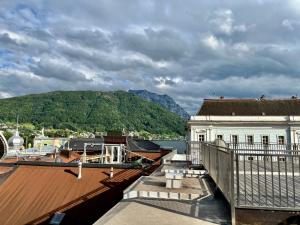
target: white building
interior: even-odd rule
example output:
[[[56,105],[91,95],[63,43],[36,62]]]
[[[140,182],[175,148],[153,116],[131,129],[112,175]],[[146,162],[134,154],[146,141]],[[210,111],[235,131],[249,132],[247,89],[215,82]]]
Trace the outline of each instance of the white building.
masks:
[[[43,128],[40,135],[36,136],[33,141],[33,147],[34,149],[38,149],[40,151],[47,151],[51,149],[53,149],[53,151],[56,149],[60,148],[63,145],[69,140],[69,138],[55,137],[48,137],[44,135],[44,128]]]
[[[271,100],[263,99],[226,99],[222,98],[218,99],[205,99],[201,107],[195,116],[192,116],[188,123],[189,131],[189,138],[191,142],[195,142],[204,141],[211,142],[217,139],[221,139],[228,143],[239,144],[244,143],[248,145],[258,143],[265,145],[274,144],[300,144],[300,100],[294,97],[291,99],[275,99]]]

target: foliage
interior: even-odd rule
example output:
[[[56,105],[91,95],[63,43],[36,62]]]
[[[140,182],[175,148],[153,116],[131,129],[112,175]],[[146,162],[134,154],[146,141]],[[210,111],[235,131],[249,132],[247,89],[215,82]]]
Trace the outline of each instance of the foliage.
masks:
[[[86,91],[79,91],[67,92],[60,91],[54,92],[3,99],[0,100],[0,120],[8,123],[16,121],[16,116],[19,115],[19,121],[22,123],[21,132],[25,133],[29,138],[33,131],[46,127],[49,136],[63,136],[67,135],[72,131],[77,131],[100,132],[113,130],[118,131],[125,129],[128,131],[136,131],[140,132],[145,136],[150,136],[147,134],[160,134],[173,136],[176,135],[184,135],[185,121],[175,114],[170,112],[158,105],[144,100],[133,94],[122,91],[108,92]],[[53,130],[51,134],[51,127]]]
[[[7,141],[10,137],[14,136],[12,135],[14,134],[8,131],[4,131],[3,134],[3,135]]]

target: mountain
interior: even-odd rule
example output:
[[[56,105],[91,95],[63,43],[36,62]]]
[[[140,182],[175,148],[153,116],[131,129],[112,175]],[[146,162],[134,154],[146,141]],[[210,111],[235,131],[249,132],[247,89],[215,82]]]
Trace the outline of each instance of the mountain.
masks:
[[[18,113],[20,123],[30,123],[47,127],[59,128],[63,129],[67,128],[75,130],[80,129],[88,131],[98,131],[121,130],[125,128],[130,131],[145,131],[157,134],[173,134],[184,135],[185,125],[185,121],[177,115],[156,104],[147,101],[131,93],[123,91],[108,92],[90,91],[59,91],[48,93],[29,95],[4,99],[0,99],[0,121],[9,122],[14,122]]]
[[[154,103],[158,104],[163,107],[176,114],[185,119],[189,119],[190,115],[180,106],[169,96],[167,95],[161,95],[147,91],[148,90],[130,90],[127,92],[132,93],[144,99]]]

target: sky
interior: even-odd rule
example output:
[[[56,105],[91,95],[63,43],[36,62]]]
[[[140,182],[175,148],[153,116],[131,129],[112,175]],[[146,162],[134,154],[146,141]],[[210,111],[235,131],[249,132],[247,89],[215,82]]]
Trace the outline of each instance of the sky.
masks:
[[[0,98],[60,90],[97,90],[101,91],[139,89],[144,89],[161,94],[168,94],[191,114],[195,114],[204,98],[216,98],[220,96],[227,98],[257,98],[264,94],[269,98],[284,98],[300,94],[300,0],[184,0],[70,0],[0,0]]]

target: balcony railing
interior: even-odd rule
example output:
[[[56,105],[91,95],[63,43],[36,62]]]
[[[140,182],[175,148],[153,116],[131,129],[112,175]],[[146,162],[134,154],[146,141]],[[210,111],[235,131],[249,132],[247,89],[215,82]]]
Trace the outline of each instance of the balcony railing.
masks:
[[[286,144],[270,143],[266,144],[262,143],[252,143],[252,144],[240,142],[238,143],[229,143],[228,142],[227,147],[231,149],[248,150],[293,150],[295,151],[300,150],[300,144]]]
[[[208,172],[211,177],[229,202],[236,208],[265,208],[274,210],[278,209],[296,211],[300,211],[300,152],[297,145],[285,145],[269,144],[267,147],[260,144],[255,144],[250,147],[240,143],[235,149],[234,145],[230,144],[225,147],[217,146],[211,143],[198,143],[190,143],[189,155],[191,163],[202,164]]]

